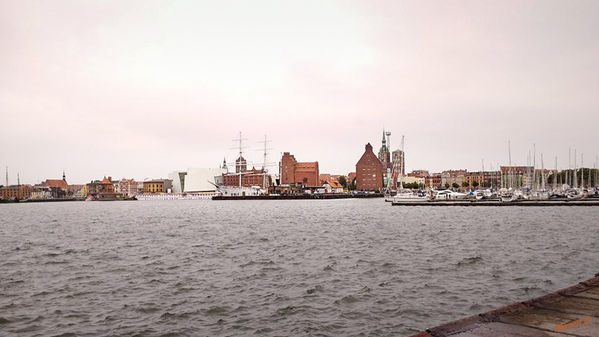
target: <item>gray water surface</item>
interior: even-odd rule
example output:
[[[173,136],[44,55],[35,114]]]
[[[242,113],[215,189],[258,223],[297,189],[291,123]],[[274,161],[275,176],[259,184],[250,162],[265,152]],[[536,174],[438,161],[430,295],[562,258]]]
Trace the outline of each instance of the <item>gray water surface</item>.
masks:
[[[30,336],[242,336],[406,336],[443,323],[550,292],[592,277],[599,269],[598,207],[535,208],[531,207],[393,207],[381,200],[336,200],[256,201],[171,201],[77,202],[0,205],[0,335]]]

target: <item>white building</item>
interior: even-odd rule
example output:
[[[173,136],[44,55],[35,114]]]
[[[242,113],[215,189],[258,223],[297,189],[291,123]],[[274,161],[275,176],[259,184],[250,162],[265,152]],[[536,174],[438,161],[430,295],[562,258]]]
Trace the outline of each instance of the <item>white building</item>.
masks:
[[[173,193],[183,193],[206,192],[216,191],[217,180],[222,174],[222,168],[189,168],[185,171],[177,171],[169,173],[168,178],[173,180]]]

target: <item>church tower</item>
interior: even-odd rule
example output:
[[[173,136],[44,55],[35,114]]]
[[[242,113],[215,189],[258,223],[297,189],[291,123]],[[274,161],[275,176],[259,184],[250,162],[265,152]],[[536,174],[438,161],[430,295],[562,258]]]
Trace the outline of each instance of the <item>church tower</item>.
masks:
[[[378,154],[378,158],[381,162],[383,165],[383,170],[386,172],[389,167],[390,169],[392,164],[391,161],[391,156],[390,151],[387,145],[386,134],[384,130],[383,129],[382,141],[382,145],[380,149]]]

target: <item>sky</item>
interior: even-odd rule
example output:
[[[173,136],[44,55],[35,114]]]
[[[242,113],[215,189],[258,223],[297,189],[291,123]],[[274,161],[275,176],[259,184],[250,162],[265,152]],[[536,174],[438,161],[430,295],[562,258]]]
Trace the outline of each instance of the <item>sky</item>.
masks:
[[[482,170],[483,160],[486,170],[508,164],[508,140],[513,164],[526,164],[535,143],[538,167],[541,153],[546,167],[568,167],[568,150],[584,155],[584,165],[592,167],[599,152],[599,1],[235,1],[52,1],[4,0],[0,2],[0,168],[3,185],[5,166],[9,167],[9,183],[15,183],[18,171],[22,183],[37,183],[48,178],[60,178],[64,169],[69,183],[83,183],[106,176],[142,179],[166,177],[169,172],[194,167],[218,167],[225,157],[231,164],[237,155],[235,139],[243,132],[244,158],[261,168],[266,134],[270,172],[277,172],[281,152],[292,152],[298,161],[318,161],[321,173],[346,174],[352,171],[369,141],[378,152],[383,129],[391,132],[391,148],[398,149],[404,135],[407,170],[426,169],[437,172],[447,169]]]

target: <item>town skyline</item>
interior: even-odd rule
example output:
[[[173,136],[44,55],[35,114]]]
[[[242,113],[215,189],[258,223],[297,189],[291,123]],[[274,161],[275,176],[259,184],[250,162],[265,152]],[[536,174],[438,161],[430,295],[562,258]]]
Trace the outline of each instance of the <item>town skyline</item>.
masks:
[[[9,166],[4,167],[1,185],[5,184],[4,179],[8,168],[10,185],[16,184],[18,180],[22,184],[35,184],[48,179],[59,179],[64,172],[68,178],[69,183],[80,184],[110,176],[114,179],[133,179],[141,181],[162,178],[167,178],[170,173],[191,168],[221,168],[224,159],[227,163],[227,167],[230,172],[235,171],[235,161],[239,156],[238,148],[230,146],[224,157],[214,165],[189,165],[181,167],[172,167],[164,172],[156,175],[142,174],[140,176],[111,174],[111,172],[124,172],[122,168],[116,168],[106,173],[90,177],[86,180],[75,180],[70,177],[72,173],[67,169],[63,169],[56,175],[42,173],[42,177],[36,180],[31,181],[18,170],[13,169]],[[514,153],[513,145],[509,139],[506,148],[506,157],[505,161],[489,162],[483,158],[479,161],[479,167],[464,167],[466,166],[446,167],[438,169],[410,165],[410,153],[406,151],[405,170],[406,174],[413,171],[423,170],[438,173],[455,170],[464,170],[472,172],[481,171],[499,171],[500,166],[509,166],[509,148],[511,147],[511,166],[530,166],[535,165],[538,170],[542,167],[552,171],[555,167],[555,157],[549,157],[540,151],[537,144],[531,145],[524,158]],[[273,148],[268,146],[267,170],[270,175],[279,175],[279,165],[284,152],[290,152],[300,159],[318,162],[322,174],[346,175],[355,171],[357,163],[363,152],[364,145],[369,144],[373,147],[373,151],[377,154],[382,144],[382,131],[378,142],[364,142],[360,150],[356,151],[357,155],[354,165],[343,171],[331,171],[326,169],[327,165],[320,160],[309,156],[310,151],[282,151],[278,153],[273,153]],[[590,158],[576,148],[570,148],[570,156],[566,155],[566,162],[558,161],[558,171],[576,168],[580,168],[583,163],[585,168],[599,168],[596,155]],[[264,145],[264,141],[257,141],[256,144],[263,144],[250,149],[249,145],[244,145],[243,157],[247,160],[248,169],[255,167],[259,169],[263,167],[263,158],[264,149],[258,148]],[[391,142],[390,151],[400,150],[401,136],[397,143]],[[242,133],[243,138],[245,143],[254,143]],[[238,144],[238,135],[230,144]],[[75,178],[82,174],[75,173]],[[268,145],[273,141],[268,139]],[[536,161],[534,157],[536,147]]]
[[[266,2],[221,4],[187,1],[130,3],[112,2],[91,3],[4,1],[0,5],[0,42],[5,46],[0,65],[0,171],[8,167],[12,183],[19,171],[21,181],[32,183],[61,176],[63,169],[72,183],[82,183],[107,175],[139,179],[165,177],[169,172],[190,167],[218,167],[224,157],[234,159],[234,139],[240,130],[248,140],[247,159],[258,164],[262,158],[260,142],[266,133],[271,141],[270,161],[277,162],[286,150],[307,161],[318,161],[322,172],[344,174],[353,171],[365,144],[370,142],[377,153],[383,128],[391,132],[392,150],[400,147],[401,135],[405,135],[406,168],[436,172],[448,169],[481,170],[483,158],[487,170],[508,164],[508,139],[511,143],[513,164],[525,165],[535,143],[538,167],[541,152],[547,168],[553,168],[556,154],[559,169],[568,168],[568,148],[583,154],[586,168],[594,165],[599,145],[593,136],[599,124],[599,69],[595,64],[599,56],[598,2],[525,1],[516,3],[446,2],[301,2],[270,3]]]

